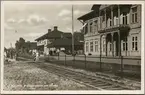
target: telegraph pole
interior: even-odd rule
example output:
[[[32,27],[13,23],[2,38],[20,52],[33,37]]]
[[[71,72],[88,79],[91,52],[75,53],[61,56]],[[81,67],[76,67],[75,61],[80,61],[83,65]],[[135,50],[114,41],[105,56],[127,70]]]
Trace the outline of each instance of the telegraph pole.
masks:
[[[10,43],[10,47],[12,48],[12,43]]]
[[[74,54],[74,22],[73,9],[73,4],[72,6],[72,54]]]

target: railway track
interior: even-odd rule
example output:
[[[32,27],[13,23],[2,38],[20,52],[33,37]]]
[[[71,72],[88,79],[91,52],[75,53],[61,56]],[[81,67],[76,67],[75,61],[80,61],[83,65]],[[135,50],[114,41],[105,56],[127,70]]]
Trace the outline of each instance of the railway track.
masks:
[[[105,77],[100,75],[96,76],[88,75],[84,73],[75,71],[61,66],[57,66],[53,64],[45,63],[47,64],[43,63],[34,63],[37,67],[49,72],[56,74],[56,75],[70,79],[76,82],[87,86],[88,87],[89,87],[93,90],[137,90],[137,88],[129,87],[124,84],[120,82],[118,82],[110,78]]]

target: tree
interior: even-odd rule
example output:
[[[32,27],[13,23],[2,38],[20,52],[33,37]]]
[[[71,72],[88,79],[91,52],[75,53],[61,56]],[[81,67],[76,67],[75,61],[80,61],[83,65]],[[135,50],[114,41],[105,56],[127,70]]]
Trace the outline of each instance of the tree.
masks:
[[[25,42],[25,41],[21,36],[19,39],[19,44],[21,48],[24,48]]]
[[[17,51],[18,50],[20,49],[19,41],[16,41],[15,46]]]
[[[20,36],[19,41],[16,41],[15,46],[17,51],[21,50],[22,53],[24,50],[25,44],[25,40],[21,37]]]

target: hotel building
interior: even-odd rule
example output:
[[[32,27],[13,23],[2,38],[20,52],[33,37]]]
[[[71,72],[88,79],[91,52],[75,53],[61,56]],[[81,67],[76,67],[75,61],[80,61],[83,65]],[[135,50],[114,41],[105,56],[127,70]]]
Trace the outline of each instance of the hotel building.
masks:
[[[83,23],[84,39],[85,43],[84,44],[84,48],[85,54],[99,55],[106,56],[141,56],[141,5],[133,5],[129,4],[131,5],[93,5],[90,12],[78,18],[79,21]]]

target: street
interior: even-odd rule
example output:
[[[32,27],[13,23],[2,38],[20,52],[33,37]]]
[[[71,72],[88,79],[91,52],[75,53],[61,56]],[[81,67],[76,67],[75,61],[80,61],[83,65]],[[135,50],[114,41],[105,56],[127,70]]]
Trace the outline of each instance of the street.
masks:
[[[43,69],[43,65],[44,65],[45,68],[45,64],[50,64],[48,63],[41,62],[25,61],[14,61],[7,64],[5,62],[4,69],[4,90],[8,91],[23,90],[93,90],[90,87],[77,82],[69,78],[59,75],[58,75],[54,73],[49,72],[49,68],[46,70]],[[130,87],[130,88],[134,87],[136,89],[140,89],[140,82],[126,79],[121,79],[118,81],[122,81],[123,83],[124,84]],[[85,73],[89,75],[95,75],[92,73],[90,73],[83,70],[71,69],[74,71],[81,72]],[[41,66],[37,65],[39,64],[42,64]]]
[[[90,89],[81,84],[75,82],[71,80],[66,79],[60,76],[58,76],[54,74],[48,72],[36,67],[35,65],[25,61],[18,61],[20,62],[9,63],[11,64],[6,64],[4,67],[4,90],[8,91],[23,90],[86,90]]]

